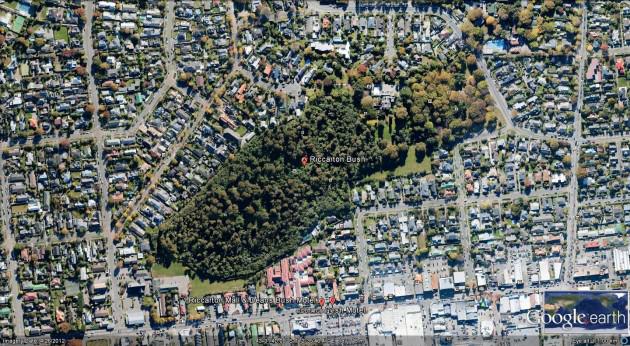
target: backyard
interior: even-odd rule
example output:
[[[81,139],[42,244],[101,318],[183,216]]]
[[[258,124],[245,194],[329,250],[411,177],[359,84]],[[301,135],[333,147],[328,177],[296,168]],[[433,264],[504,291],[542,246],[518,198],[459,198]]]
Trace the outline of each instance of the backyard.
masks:
[[[57,40],[62,40],[66,42],[67,43],[69,42],[68,29],[67,27],[63,26],[58,29],[54,31],[54,39]]]

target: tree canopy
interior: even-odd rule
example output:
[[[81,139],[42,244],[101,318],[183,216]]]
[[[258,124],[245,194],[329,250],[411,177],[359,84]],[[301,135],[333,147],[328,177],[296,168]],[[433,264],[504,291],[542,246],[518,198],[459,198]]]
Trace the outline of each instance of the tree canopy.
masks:
[[[199,275],[211,279],[222,279],[244,277],[255,273],[295,248],[306,231],[314,227],[320,218],[327,215],[347,216],[352,211],[347,192],[350,183],[372,172],[381,165],[380,152],[374,140],[373,132],[362,122],[357,119],[357,112],[349,99],[336,100],[326,95],[308,106],[305,115],[274,129],[270,129],[258,136],[232,160],[225,163],[223,167],[201,192],[188,202],[184,208],[160,228],[157,253],[159,261],[164,262],[177,259]],[[303,167],[300,161],[304,155],[320,157],[361,158],[364,163],[311,163]]]

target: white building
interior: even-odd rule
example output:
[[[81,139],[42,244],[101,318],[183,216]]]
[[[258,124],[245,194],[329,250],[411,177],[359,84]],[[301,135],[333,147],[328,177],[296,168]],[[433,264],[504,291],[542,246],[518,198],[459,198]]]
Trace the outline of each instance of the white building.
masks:
[[[144,312],[140,311],[128,311],[126,315],[126,322],[127,326],[141,326],[145,324]]]
[[[396,308],[389,308],[381,312],[374,313],[370,316],[367,328],[370,340],[377,339],[377,343],[385,345],[389,344],[393,345],[393,337],[396,337],[397,345],[414,345],[421,344],[424,334],[422,312],[420,305],[400,305]]]
[[[630,253],[627,248],[617,248],[613,250],[613,254],[614,268],[616,273],[626,273],[630,271]]]

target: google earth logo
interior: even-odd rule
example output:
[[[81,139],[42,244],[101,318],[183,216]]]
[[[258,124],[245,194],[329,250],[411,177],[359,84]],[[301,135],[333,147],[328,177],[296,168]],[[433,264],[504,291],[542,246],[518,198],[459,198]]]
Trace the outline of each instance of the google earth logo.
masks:
[[[628,304],[628,292],[620,291],[546,291],[543,298],[544,304],[542,312],[538,314],[530,312],[527,316],[528,322],[535,324],[542,324],[544,334],[574,334],[589,333],[616,334],[627,333],[629,325]]]

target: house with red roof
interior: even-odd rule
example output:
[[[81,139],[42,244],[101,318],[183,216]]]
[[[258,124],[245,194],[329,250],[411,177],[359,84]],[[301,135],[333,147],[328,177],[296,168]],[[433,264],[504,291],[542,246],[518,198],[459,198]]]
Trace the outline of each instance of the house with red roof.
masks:
[[[313,262],[312,256],[312,251],[310,246],[306,246],[297,250],[295,255],[282,259],[279,264],[266,268],[266,279],[268,288],[273,288],[276,295],[288,299],[292,299],[302,297],[302,287],[306,287],[316,284],[313,275],[313,269],[311,266]],[[289,303],[283,305],[289,307],[293,307],[298,305]],[[307,287],[305,292],[309,292]]]
[[[615,66],[617,70],[620,75],[625,75],[625,65],[623,59],[619,58],[617,58],[616,61]]]
[[[592,59],[589,65],[587,70],[586,75],[587,80],[593,80],[597,83],[601,82],[602,80],[602,74],[600,66],[600,62],[599,59]]]
[[[290,273],[291,275],[289,268],[289,260],[288,258],[284,258],[283,260],[282,258],[280,265],[281,271],[282,283],[287,284],[289,281]]]
[[[292,299],[293,298],[293,294],[292,290],[291,285],[285,285],[283,288],[284,298],[288,299]]]

